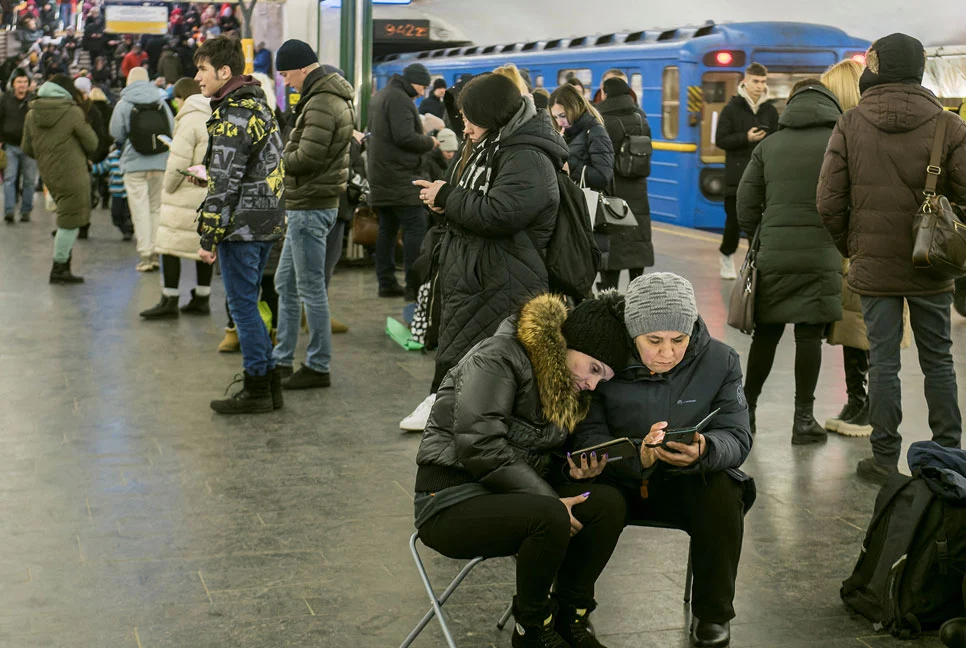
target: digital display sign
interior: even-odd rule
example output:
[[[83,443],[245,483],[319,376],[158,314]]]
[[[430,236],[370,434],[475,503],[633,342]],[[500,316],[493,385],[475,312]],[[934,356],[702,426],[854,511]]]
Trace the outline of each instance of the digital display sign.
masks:
[[[414,20],[392,20],[378,19],[373,21],[373,36],[375,40],[389,40],[428,41],[430,37],[430,21],[418,19]]]

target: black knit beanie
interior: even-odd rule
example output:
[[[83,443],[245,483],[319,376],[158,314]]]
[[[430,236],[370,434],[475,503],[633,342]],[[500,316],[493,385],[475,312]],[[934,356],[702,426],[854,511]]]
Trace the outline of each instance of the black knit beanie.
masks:
[[[283,43],[279,48],[276,55],[276,69],[281,72],[301,69],[318,62],[317,56],[309,44],[297,39],[290,39]]]
[[[630,95],[631,89],[627,82],[618,77],[612,77],[603,82],[602,88],[607,97],[612,97]]]
[[[458,99],[458,105],[464,116],[470,123],[489,130],[498,130],[510,122],[521,106],[523,101],[521,93],[515,83],[506,77],[490,73],[486,73],[473,78],[462,90]]]
[[[921,84],[925,67],[925,53],[922,43],[913,37],[900,33],[895,33],[872,42],[867,54],[867,66],[860,78],[860,92],[875,86],[890,83]]]
[[[430,86],[432,82],[432,78],[427,68],[420,63],[415,63],[406,67],[403,72],[402,76],[404,80],[413,85]]]
[[[432,86],[433,90],[440,89],[440,88],[444,89],[448,88],[445,79],[441,78],[438,78],[434,80],[434,81]]]
[[[616,291],[604,291],[596,298],[583,301],[570,312],[561,329],[568,348],[581,352],[606,364],[617,373],[624,369],[631,351],[630,339],[624,324],[624,298]]]

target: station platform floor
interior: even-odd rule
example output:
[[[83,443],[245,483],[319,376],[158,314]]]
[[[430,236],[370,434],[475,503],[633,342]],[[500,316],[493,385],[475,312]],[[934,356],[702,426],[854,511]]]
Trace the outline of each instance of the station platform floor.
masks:
[[[211,316],[145,323],[137,315],[160,297],[160,274],[137,274],[134,243],[123,243],[103,210],[96,211],[90,240],[76,243],[73,266],[88,282],[78,287],[49,286],[52,217],[37,209],[33,224],[0,225],[0,552],[0,646],[14,648],[388,648],[397,647],[429,606],[406,545],[412,530],[412,491],[418,435],[400,433],[397,422],[425,397],[433,374],[432,356],[402,350],[384,332],[386,316],[399,316],[403,300],[378,299],[372,269],[340,269],[331,285],[332,310],[352,331],[335,337],[331,389],[286,395],[286,406],[274,415],[223,417],[207,408],[240,369],[240,356],[216,353],[224,327],[223,289],[216,277]],[[793,341],[788,331],[759,406],[757,440],[744,469],[758,481],[758,501],[748,515],[732,630],[734,647],[833,648],[939,647],[935,636],[904,643],[875,632],[869,622],[849,619],[837,592],[855,563],[877,491],[856,477],[855,463],[870,453],[868,440],[831,436],[825,446],[791,447]],[[629,528],[598,584],[597,632],[609,648],[685,648],[689,614],[681,599],[688,543],[683,532]],[[717,236],[655,224],[656,269],[677,272],[691,279],[712,333],[746,354],[751,339],[726,327],[726,303],[731,284],[718,278]],[[494,627],[513,590],[513,563],[505,559],[486,562],[473,573],[445,607],[461,647],[509,646],[509,632]],[[903,351],[904,436],[907,443],[929,437],[921,377],[914,350]],[[840,349],[827,347],[815,411],[820,420],[837,413],[845,397]],[[441,586],[455,574],[460,564],[424,550],[431,577]],[[966,321],[952,315],[959,380],[966,380]],[[416,648],[446,645],[435,621],[415,643]],[[189,285],[194,271],[185,264],[185,283]]]

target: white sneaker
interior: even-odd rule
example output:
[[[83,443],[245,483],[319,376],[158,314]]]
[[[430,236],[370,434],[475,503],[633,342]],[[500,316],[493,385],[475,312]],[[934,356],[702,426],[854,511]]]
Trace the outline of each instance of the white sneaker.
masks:
[[[733,255],[728,255],[720,254],[720,274],[721,278],[726,279],[733,280],[737,278],[737,274],[734,267],[733,260]]]
[[[435,393],[428,396],[416,407],[414,411],[400,422],[400,429],[404,431],[418,432],[422,432],[427,425],[429,416],[436,399]]]

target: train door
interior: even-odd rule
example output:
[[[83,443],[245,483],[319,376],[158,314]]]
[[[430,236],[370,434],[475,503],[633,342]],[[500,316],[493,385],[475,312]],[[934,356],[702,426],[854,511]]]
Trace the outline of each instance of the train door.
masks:
[[[736,71],[714,71],[704,73],[701,78],[701,83],[695,94],[695,104],[691,113],[693,119],[697,119],[700,131],[699,146],[699,170],[696,185],[700,194],[699,202],[703,207],[696,216],[696,227],[717,229],[724,226],[723,204],[725,192],[725,151],[716,146],[715,137],[721,113],[725,106],[737,93],[742,74]]]

